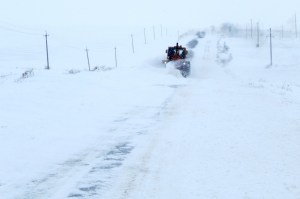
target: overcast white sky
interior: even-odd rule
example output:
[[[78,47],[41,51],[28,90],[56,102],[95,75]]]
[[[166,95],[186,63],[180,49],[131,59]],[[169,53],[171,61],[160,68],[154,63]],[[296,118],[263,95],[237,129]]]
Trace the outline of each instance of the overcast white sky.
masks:
[[[76,25],[80,26],[84,24],[95,26],[109,25],[116,26],[122,26],[133,25],[146,26],[154,24],[163,24],[164,26],[195,27],[209,26],[213,24],[217,25],[223,22],[229,22],[245,24],[252,18],[254,22],[259,21],[264,24],[273,26],[283,24],[293,17],[294,13],[298,14],[300,20],[300,0],[209,0],[128,0],[39,0],[2,0],[0,10],[0,25],[2,20],[3,21],[19,25],[30,25],[39,27],[54,26]]]

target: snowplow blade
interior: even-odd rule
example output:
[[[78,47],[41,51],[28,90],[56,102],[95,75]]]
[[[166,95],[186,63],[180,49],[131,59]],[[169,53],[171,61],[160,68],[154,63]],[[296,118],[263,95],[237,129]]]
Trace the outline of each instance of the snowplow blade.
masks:
[[[182,76],[185,77],[189,76],[190,74],[190,61],[180,60],[181,61],[177,61],[175,64],[175,68],[179,70],[180,71]]]
[[[162,63],[166,65],[169,61],[170,60],[162,60]]]

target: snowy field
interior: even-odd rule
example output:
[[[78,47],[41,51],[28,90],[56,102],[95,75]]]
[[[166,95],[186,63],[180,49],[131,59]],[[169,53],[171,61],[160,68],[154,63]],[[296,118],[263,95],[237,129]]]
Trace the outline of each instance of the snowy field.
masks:
[[[161,60],[165,58],[165,49],[177,42],[177,36],[159,37],[146,45],[141,42],[137,44],[135,55],[130,51],[119,55],[120,63],[117,68],[114,67],[113,46],[108,48],[112,54],[104,56],[102,70],[87,72],[85,60],[79,61],[79,66],[75,65],[76,61],[70,66],[64,65],[64,58],[57,55],[57,60],[62,60],[61,65],[48,71],[42,69],[42,59],[28,78],[21,78],[23,72],[32,67],[19,67],[19,63],[8,66],[1,62],[0,77],[0,199],[62,199],[66,198],[89,199],[103,198],[112,199],[169,198],[188,199],[199,198],[224,199],[235,198],[260,199],[264,198],[281,199],[299,199],[300,195],[300,78],[300,60],[299,56],[300,40],[274,38],[274,64],[270,67],[268,40],[263,40],[261,47],[256,49],[254,40],[223,36],[219,34],[209,34],[204,38],[198,38],[194,31],[181,37],[179,41],[183,46],[196,38],[199,44],[189,50],[194,55],[191,61],[192,72],[189,78],[182,78],[178,72],[162,65]],[[94,58],[101,67],[102,59],[94,55]],[[69,74],[71,69],[79,72],[74,74]]]

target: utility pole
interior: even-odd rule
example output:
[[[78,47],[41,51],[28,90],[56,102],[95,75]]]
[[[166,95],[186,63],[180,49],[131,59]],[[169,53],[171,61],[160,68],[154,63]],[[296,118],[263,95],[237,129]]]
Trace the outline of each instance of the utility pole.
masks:
[[[88,48],[85,49],[86,51],[87,58],[89,70],[90,72],[90,66],[89,53],[89,49]]]
[[[270,65],[271,67],[273,63],[273,59],[272,56],[273,58],[272,52],[273,54],[272,49],[272,30],[270,27]]]
[[[44,37],[45,35],[46,45],[46,49],[47,63],[46,69],[49,70],[50,68],[49,64],[49,60],[48,45],[48,36],[50,35],[47,34],[47,30],[45,34]]]
[[[117,60],[117,48],[115,46],[115,63],[116,69],[118,65]]]
[[[131,34],[132,42],[132,49],[134,55],[134,45],[133,34]]]
[[[253,35],[253,31],[252,18],[251,20],[251,40]]]
[[[163,36],[163,32],[162,25],[160,25],[161,31],[161,38]]]
[[[259,28],[259,23],[257,23],[257,43],[256,47],[259,47],[260,46],[259,41],[260,34],[259,36],[260,33]]]
[[[297,23],[297,15],[295,13],[295,29],[296,39],[298,36]]]
[[[146,33],[146,28],[144,28],[144,40],[145,44],[147,44]]]
[[[153,37],[155,41],[155,26],[153,24]]]

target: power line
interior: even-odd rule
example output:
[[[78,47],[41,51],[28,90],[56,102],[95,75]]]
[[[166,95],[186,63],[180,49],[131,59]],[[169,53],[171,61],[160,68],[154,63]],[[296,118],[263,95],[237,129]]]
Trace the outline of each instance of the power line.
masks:
[[[36,36],[41,36],[41,34],[29,32],[21,31],[16,29],[5,27],[0,25],[0,29],[3,30],[13,32],[27,35]]]
[[[33,32],[39,31],[42,29],[40,28],[36,28],[28,27],[27,25],[27,27],[23,25],[18,25],[14,24],[1,20],[0,19],[0,23],[4,24],[6,26],[10,26],[16,29],[23,29],[25,31],[35,31]]]
[[[75,50],[81,51],[83,50],[82,46],[84,45],[80,46],[79,44],[74,45],[69,42],[67,42],[61,37],[56,35],[52,35],[52,41],[57,43],[58,44],[62,47],[63,47]],[[98,44],[100,45],[96,45],[101,47],[96,47],[96,46],[92,48],[93,50],[93,52],[104,52],[111,49],[112,47],[113,46],[108,46],[104,47],[102,44]],[[95,44],[94,42],[93,44]]]

